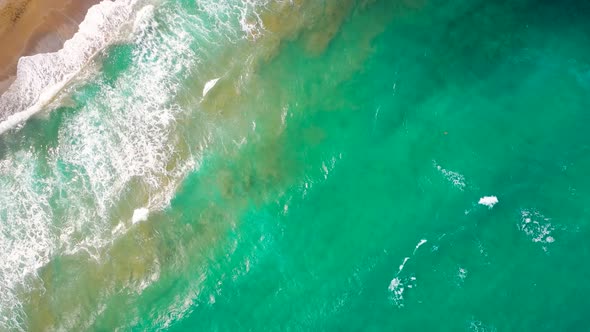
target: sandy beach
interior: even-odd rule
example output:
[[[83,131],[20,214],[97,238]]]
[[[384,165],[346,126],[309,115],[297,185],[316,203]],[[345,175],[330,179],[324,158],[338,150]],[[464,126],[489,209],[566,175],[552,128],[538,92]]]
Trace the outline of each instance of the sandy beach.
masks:
[[[18,59],[23,56],[28,56],[40,53],[54,52],[60,49],[66,41],[74,35],[90,7],[100,2],[100,0],[0,0],[0,44],[2,48],[0,55],[0,94],[4,92],[14,80],[17,67]]]

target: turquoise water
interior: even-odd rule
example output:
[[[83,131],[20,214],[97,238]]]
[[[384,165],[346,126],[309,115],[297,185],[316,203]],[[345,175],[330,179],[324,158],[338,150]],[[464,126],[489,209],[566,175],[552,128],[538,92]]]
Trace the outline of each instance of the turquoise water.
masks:
[[[415,331],[586,331],[590,325],[585,313],[590,304],[588,224],[590,141],[587,135],[590,104],[590,7],[583,2],[515,1],[307,1],[251,3],[228,1],[163,1],[141,10],[128,39],[104,50],[40,115],[0,137],[0,221],[4,252],[10,253],[0,267],[3,291],[1,329],[47,330],[296,331]],[[499,202],[491,207],[479,203],[481,198],[495,196]],[[138,217],[142,208],[150,212],[146,218]],[[219,78],[205,94],[206,83]]]

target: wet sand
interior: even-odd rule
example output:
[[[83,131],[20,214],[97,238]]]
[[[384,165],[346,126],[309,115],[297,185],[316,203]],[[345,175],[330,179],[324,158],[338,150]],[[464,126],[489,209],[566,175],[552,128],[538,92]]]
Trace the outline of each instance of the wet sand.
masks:
[[[0,94],[4,92],[14,80],[16,72],[18,59],[23,56],[28,56],[41,53],[54,52],[62,48],[63,44],[76,33],[88,10],[92,6],[100,2],[100,0],[0,0],[0,43],[1,47],[0,56]]]

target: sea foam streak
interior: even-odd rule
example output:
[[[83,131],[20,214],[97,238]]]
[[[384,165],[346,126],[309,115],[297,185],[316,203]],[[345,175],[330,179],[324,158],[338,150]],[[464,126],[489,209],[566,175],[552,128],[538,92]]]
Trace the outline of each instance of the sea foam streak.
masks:
[[[404,299],[403,295],[406,287],[411,289],[415,286],[416,278],[415,276],[405,277],[400,276],[404,269],[408,261],[415,256],[418,249],[429,241],[426,239],[421,239],[416,245],[412,254],[412,256],[406,257],[403,260],[402,264],[398,267],[398,271],[394,277],[390,282],[388,289],[390,292],[390,299],[395,306],[400,307],[404,307]]]
[[[38,112],[53,99],[56,95],[96,53],[105,47],[115,39],[123,25],[130,20],[133,13],[133,7],[138,0],[121,0],[115,1],[106,0],[90,8],[84,20],[79,27],[79,31],[69,40],[65,42],[63,48],[56,52],[23,57],[18,62],[16,79],[6,92],[0,98],[0,134],[19,124]]]

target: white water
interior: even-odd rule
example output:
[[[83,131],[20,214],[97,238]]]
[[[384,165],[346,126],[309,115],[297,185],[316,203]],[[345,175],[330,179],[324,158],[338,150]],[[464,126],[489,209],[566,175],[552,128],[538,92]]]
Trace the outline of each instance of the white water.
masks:
[[[140,222],[145,221],[148,219],[149,215],[150,212],[148,208],[139,208],[135,210],[134,211],[132,218],[132,223],[135,224]]]
[[[56,52],[23,57],[18,62],[16,79],[9,88],[0,98],[0,135],[42,110],[55,96],[84,66],[94,55],[116,39],[123,25],[131,19],[133,12],[133,7],[137,0],[106,0],[90,8],[84,20],[80,25],[79,30],[70,40],[66,41],[62,49]]]
[[[209,70],[220,72],[219,68],[198,65],[212,55],[212,47],[190,48],[195,42],[194,35],[213,41],[229,38],[234,42],[246,36],[223,25],[214,25],[215,30],[208,29],[204,18],[178,15],[173,8],[166,12],[167,30],[157,29],[156,11],[162,8],[149,5],[137,10],[134,1],[105,1],[91,9],[79,32],[56,53],[39,55],[20,61],[19,78],[1,99],[1,112],[14,115],[0,124],[0,133],[25,120],[31,115],[48,109],[47,105],[76,74],[82,72],[90,58],[112,41],[123,40],[134,45],[132,66],[109,85],[86,74],[99,88],[96,96],[85,101],[79,110],[67,116],[57,131],[55,146],[46,150],[14,147],[0,159],[0,250],[3,254],[0,258],[0,330],[24,330],[21,301],[16,295],[19,288],[29,289],[39,270],[57,255],[85,255],[100,261],[102,249],[124,234],[133,223],[147,219],[148,215],[168,205],[182,179],[197,168],[202,151],[211,141],[210,133],[205,132],[188,149],[189,155],[179,155],[177,149],[186,143],[177,129],[179,118],[196,110],[183,108],[176,104],[175,97],[182,86],[182,80],[193,74],[203,78]],[[149,207],[148,211],[125,210],[114,220],[113,214],[126,199],[133,199],[132,206]],[[233,11],[234,23],[239,28],[239,18],[249,11],[213,1],[210,6],[226,5]],[[227,22],[226,16],[205,6],[219,17],[220,22]]]
[[[0,250],[3,254],[0,258],[0,319],[0,330],[22,330],[23,313],[20,302],[15,293],[17,288],[26,286],[34,279],[38,269],[46,264],[58,252],[74,253],[82,250],[93,256],[108,240],[104,235],[108,223],[107,208],[125,180],[116,171],[103,169],[105,165],[115,166],[112,161],[118,157],[103,149],[113,143],[99,140],[100,133],[73,118],[69,124],[80,127],[60,130],[59,145],[44,152],[27,148],[8,152],[0,162]],[[21,59],[18,68],[18,78],[8,91],[0,98],[2,112],[17,112],[0,124],[0,134],[42,109],[97,51],[104,47],[118,34],[120,29],[133,15],[132,6],[135,1],[104,1],[91,9],[80,27],[80,31],[56,53],[38,55]],[[144,166],[149,168],[150,160],[137,160],[137,165],[123,165],[124,171],[140,175]],[[135,157],[138,153],[150,157],[149,146],[134,146],[137,153],[127,154]],[[80,118],[93,119],[93,110],[100,105],[90,105]],[[89,141],[81,141],[84,137],[73,137],[78,131],[86,129]],[[141,122],[130,122],[126,124],[135,130],[141,130]],[[146,124],[143,134],[151,129],[154,124]],[[139,138],[133,142],[139,145],[146,140]],[[87,158],[85,163],[76,162],[82,157]],[[88,201],[94,201],[96,206],[88,206]],[[153,122],[153,118],[146,117],[142,120]],[[111,102],[117,102],[114,94]],[[60,214],[56,217],[56,208]],[[127,147],[126,152],[133,152]]]

